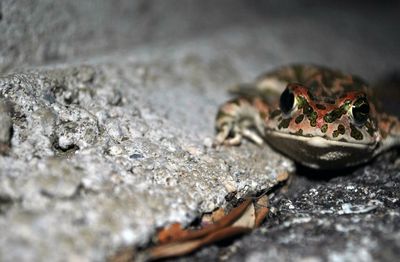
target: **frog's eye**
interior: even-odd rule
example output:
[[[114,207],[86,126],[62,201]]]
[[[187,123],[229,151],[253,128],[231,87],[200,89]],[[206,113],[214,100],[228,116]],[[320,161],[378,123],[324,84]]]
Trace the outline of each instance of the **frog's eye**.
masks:
[[[294,95],[291,90],[288,89],[290,88],[286,88],[280,97],[280,107],[281,111],[285,114],[287,114],[293,109],[294,105]]]
[[[364,97],[363,97],[356,100],[352,107],[352,112],[353,118],[356,124],[358,125],[362,125],[368,120],[370,108],[367,99]]]

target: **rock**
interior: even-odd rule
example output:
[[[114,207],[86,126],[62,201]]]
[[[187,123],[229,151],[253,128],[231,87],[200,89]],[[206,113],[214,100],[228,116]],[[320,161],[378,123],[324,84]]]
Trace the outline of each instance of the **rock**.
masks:
[[[157,60],[149,59],[133,63],[128,59],[105,63],[13,74],[0,79],[1,94],[14,104],[12,146],[7,157],[0,157],[0,206],[3,213],[0,217],[0,240],[1,260],[57,260],[61,257],[66,259],[101,260],[123,245],[145,245],[157,228],[172,222],[191,223],[201,212],[209,212],[245,195],[271,189],[280,182],[287,172],[293,171],[293,163],[265,146],[261,148],[248,143],[239,148],[214,148],[204,146],[204,139],[211,139],[214,134],[214,118],[219,102],[225,99],[224,92],[211,92],[219,83],[207,79],[197,80],[206,95],[198,96],[199,87],[188,85],[199,74],[207,74],[207,62],[197,64],[194,72],[182,61]],[[141,65],[151,69],[146,76],[136,71]],[[171,74],[168,69],[173,67],[176,72]],[[229,72],[225,77],[232,77],[233,72]]]
[[[10,115],[11,113],[10,106],[4,101],[0,100],[0,154],[7,154],[9,150],[11,145],[12,131],[12,120]]]

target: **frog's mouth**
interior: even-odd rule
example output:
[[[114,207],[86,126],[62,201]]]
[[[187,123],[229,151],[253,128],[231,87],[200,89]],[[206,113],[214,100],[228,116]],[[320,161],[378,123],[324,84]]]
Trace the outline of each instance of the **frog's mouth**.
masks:
[[[271,135],[275,137],[279,137],[283,139],[299,140],[309,144],[316,147],[328,147],[334,145],[346,147],[353,147],[362,149],[366,149],[370,147],[374,148],[375,144],[376,143],[363,143],[362,141],[358,142],[352,142],[340,140],[334,140],[328,139],[324,137],[318,136],[310,137],[312,136],[306,136],[295,134],[286,133],[275,131],[267,131],[267,133],[271,133]]]
[[[309,137],[268,130],[265,134],[268,142],[276,149],[282,152],[298,162],[310,167],[315,168],[332,169],[353,166],[370,160],[374,155],[377,143],[370,144],[331,140],[321,137]]]

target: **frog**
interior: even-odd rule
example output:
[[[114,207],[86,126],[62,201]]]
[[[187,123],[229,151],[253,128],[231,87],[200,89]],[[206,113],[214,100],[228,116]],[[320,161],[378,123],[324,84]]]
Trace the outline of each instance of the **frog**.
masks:
[[[315,169],[337,169],[353,167],[370,161],[383,152],[389,149],[400,145],[400,122],[397,117],[383,112],[379,107],[379,103],[373,93],[373,88],[364,80],[356,75],[345,73],[339,70],[312,64],[289,64],[264,73],[257,77],[253,82],[236,85],[231,91],[234,97],[220,106],[216,117],[215,126],[216,130],[215,145],[238,145],[245,139],[260,145],[265,142],[277,151],[304,166]]]

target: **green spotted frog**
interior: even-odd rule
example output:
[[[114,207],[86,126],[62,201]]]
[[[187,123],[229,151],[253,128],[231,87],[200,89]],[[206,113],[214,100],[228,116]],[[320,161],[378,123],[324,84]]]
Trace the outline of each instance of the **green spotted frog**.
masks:
[[[236,97],[221,106],[216,117],[216,144],[238,145],[244,137],[258,144],[266,141],[277,150],[296,161],[306,166],[324,169],[343,168],[360,164],[368,161],[383,151],[394,146],[400,145],[400,123],[397,118],[378,111],[371,88],[361,79],[356,76],[327,68],[313,65],[289,65],[270,72],[265,73],[258,77],[254,83],[238,85],[233,91]]]

